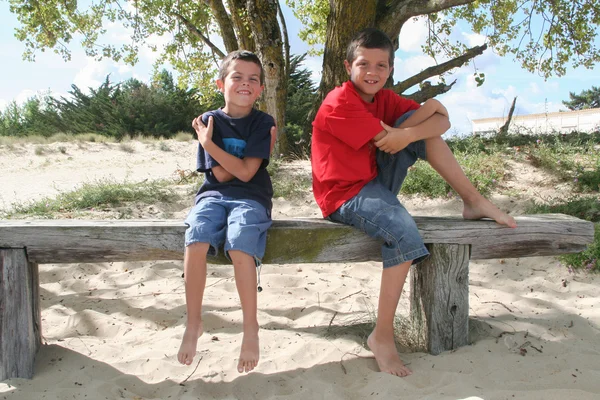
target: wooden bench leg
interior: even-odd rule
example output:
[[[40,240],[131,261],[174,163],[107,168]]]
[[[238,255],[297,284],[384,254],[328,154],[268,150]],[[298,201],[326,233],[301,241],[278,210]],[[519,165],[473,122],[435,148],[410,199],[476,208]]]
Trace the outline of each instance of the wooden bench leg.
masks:
[[[35,355],[41,344],[41,320],[39,304],[39,288],[38,265],[28,261],[25,249],[0,249],[0,381],[10,378],[33,378]]]
[[[415,267],[411,268],[411,318],[413,326],[417,329],[417,333],[429,353],[436,355],[442,352],[460,347],[468,344],[468,317],[469,313],[468,290],[468,268],[470,256],[470,245],[455,245],[433,244],[428,246],[431,256],[425,261]]]

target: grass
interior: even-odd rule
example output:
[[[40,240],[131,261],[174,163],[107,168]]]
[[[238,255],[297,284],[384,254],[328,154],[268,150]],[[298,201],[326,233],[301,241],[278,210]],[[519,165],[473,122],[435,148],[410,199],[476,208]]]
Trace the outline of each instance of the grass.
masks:
[[[148,181],[136,183],[121,183],[109,180],[100,180],[92,183],[85,183],[74,191],[61,193],[54,198],[47,197],[34,202],[14,204],[11,210],[4,212],[3,218],[16,218],[24,216],[29,216],[45,218],[51,218],[60,213],[95,209],[105,207],[113,207],[120,206],[126,203],[135,202],[146,204],[155,204],[161,202],[172,202],[179,198],[170,187],[171,181]]]
[[[287,177],[289,179],[284,179],[284,174],[282,170],[282,161],[275,159],[271,159],[267,169],[271,177],[274,194],[274,198],[283,197],[289,200],[301,198],[305,196],[312,186],[312,176],[308,175],[304,176],[294,175],[291,180],[288,174]]]
[[[54,143],[71,143],[96,142],[101,143],[112,142],[116,142],[116,139],[104,136],[93,133],[81,134],[76,135],[64,133],[58,133],[48,137],[32,135],[32,136],[17,137],[13,136],[0,136],[0,146],[7,146],[7,147],[26,144],[35,144],[44,145]]]
[[[489,154],[479,151],[455,151],[455,156],[468,178],[478,190],[481,194],[486,195],[501,185],[501,182],[505,180],[505,162],[501,154]],[[445,181],[427,162],[419,161],[409,169],[409,172],[401,190],[401,194],[416,194],[431,197],[443,197],[451,195],[453,192],[451,188]]]

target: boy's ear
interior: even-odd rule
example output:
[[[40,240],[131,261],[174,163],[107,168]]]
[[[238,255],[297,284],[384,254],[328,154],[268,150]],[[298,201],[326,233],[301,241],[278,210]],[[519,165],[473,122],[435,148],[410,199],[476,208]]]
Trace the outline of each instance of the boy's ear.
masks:
[[[351,64],[346,60],[344,60],[344,65],[349,76],[351,75]]]
[[[218,86],[219,91],[223,92],[224,88],[224,83],[221,79],[217,79],[216,82],[217,88]]]

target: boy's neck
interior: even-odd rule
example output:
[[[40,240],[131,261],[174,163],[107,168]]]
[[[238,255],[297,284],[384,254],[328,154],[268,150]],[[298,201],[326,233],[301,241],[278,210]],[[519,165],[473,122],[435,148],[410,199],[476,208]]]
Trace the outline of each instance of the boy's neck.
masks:
[[[233,107],[229,105],[226,104],[222,109],[223,112],[230,117],[233,118],[237,119],[245,117],[249,115],[252,111],[253,107]]]

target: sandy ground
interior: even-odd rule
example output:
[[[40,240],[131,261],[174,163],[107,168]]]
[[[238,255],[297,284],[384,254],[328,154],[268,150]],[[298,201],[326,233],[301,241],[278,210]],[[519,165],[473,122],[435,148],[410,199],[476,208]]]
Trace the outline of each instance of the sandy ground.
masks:
[[[403,379],[378,372],[372,353],[364,348],[363,326],[375,309],[381,268],[377,263],[341,264],[264,265],[261,276],[264,291],[259,294],[259,321],[261,325],[261,360],[255,372],[240,375],[236,369],[241,339],[241,315],[231,267],[210,265],[204,304],[205,333],[199,340],[197,357],[191,366],[182,366],[175,360],[186,321],[181,262],[42,265],[40,271],[44,344],[37,357],[34,380],[10,379],[0,383],[0,399],[361,399],[365,398],[446,399],[600,399],[600,277],[582,273],[572,274],[553,257],[473,261],[470,266],[471,345],[435,356],[420,352],[402,352],[403,359],[415,373]],[[118,144],[45,144],[46,152],[36,156],[34,145],[0,148],[0,208],[74,189],[82,183],[109,178],[118,181],[171,178],[194,168],[195,146],[191,143],[167,141],[168,152],[156,144],[132,142],[133,152],[124,152]],[[492,199],[505,210],[519,215],[529,199],[559,196],[564,192],[553,179],[525,164],[510,163],[512,177]],[[418,215],[460,214],[461,206],[457,199],[435,200],[415,197],[402,199],[410,211]],[[274,218],[320,215],[310,193],[295,199],[275,199]],[[134,216],[184,218],[190,204],[186,201],[163,212],[160,205],[140,208]],[[309,163],[300,160],[285,166],[292,174],[309,174]],[[408,315],[407,294],[398,309],[400,315]]]

